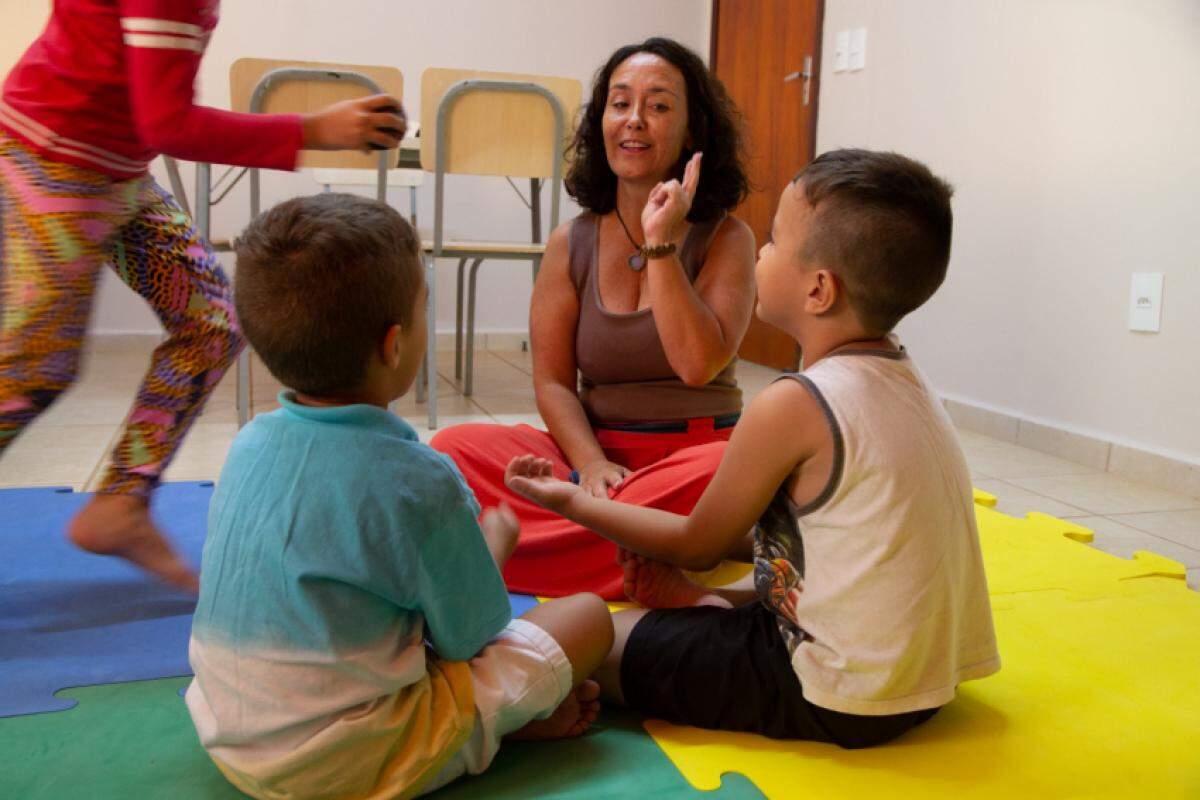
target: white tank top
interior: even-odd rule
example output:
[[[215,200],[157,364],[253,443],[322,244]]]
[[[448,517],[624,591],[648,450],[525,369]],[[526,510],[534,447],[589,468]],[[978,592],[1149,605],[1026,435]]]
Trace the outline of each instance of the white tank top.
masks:
[[[948,416],[916,365],[903,351],[844,350],[826,357],[799,375],[785,376],[805,385],[822,406],[831,427],[835,450],[830,480],[818,498],[800,509],[782,488],[755,529],[755,582],[761,599],[774,611],[807,700],[824,708],[860,715],[896,714],[944,705],[953,698],[958,683],[995,673],[999,662],[967,466]]]

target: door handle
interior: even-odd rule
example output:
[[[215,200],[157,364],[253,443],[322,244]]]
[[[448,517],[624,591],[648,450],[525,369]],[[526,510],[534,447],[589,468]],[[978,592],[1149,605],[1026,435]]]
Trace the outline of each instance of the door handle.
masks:
[[[803,80],[803,87],[802,91],[803,105],[809,105],[810,99],[810,89],[812,77],[812,57],[809,55],[805,55],[803,69],[799,71],[795,71],[790,73],[784,77],[784,82],[786,83],[801,79]]]

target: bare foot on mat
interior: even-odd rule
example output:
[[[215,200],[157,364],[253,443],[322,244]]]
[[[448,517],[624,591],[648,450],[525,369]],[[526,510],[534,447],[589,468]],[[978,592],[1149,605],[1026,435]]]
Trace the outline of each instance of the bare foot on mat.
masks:
[[[628,598],[646,608],[654,609],[667,608],[679,608],[722,603],[709,590],[687,578],[679,568],[657,561],[622,551],[617,559],[624,571],[624,590]]]
[[[507,737],[516,740],[545,740],[577,737],[584,733],[596,719],[600,708],[599,695],[599,686],[595,681],[588,679],[575,688],[549,717],[543,720],[535,720]]]
[[[198,578],[174,552],[151,518],[148,505],[139,498],[126,495],[101,495],[94,496],[69,524],[68,536],[75,545],[92,553],[121,557],[133,563],[161,580],[192,593],[198,592]]]

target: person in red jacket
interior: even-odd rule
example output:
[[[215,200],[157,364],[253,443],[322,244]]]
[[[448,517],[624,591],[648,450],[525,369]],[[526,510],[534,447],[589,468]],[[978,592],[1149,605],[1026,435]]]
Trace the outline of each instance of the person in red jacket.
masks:
[[[216,0],[56,0],[47,27],[6,77],[0,105],[0,454],[75,381],[99,273],[105,263],[150,304],[169,335],[156,349],[97,493],[70,523],[68,534],[84,550],[123,557],[172,584],[194,590],[196,576],[176,555],[151,520],[148,500],[210,393],[243,346],[227,277],[184,211],[148,174],[148,164],[156,155],[261,168],[294,169],[302,149],[396,148],[406,126],[398,100],[384,94],[338,103],[312,115],[250,115],[196,106],[194,85],[201,57],[217,21]]]

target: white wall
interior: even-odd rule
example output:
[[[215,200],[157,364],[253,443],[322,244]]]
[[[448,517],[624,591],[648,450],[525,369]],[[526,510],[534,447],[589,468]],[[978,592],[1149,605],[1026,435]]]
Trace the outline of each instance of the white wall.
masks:
[[[0,74],[5,74],[43,27],[50,8],[50,0],[0,0]]]
[[[827,0],[817,150],[848,146],[892,149],[920,158],[956,185],[956,227],[950,276],[940,294],[901,326],[901,334],[938,387],[951,397],[1200,463],[1200,4],[1193,0],[1008,0],[970,3],[960,0]],[[1162,330],[1155,335],[1126,329],[1131,272],[1165,272]],[[857,73],[831,73],[835,32],[860,26],[868,28],[867,68]]]
[[[228,69],[235,59],[246,56],[399,66],[406,78],[405,106],[411,118],[420,118],[420,71],[431,66],[471,68],[576,77],[587,88],[594,73],[617,47],[655,35],[669,35],[708,57],[711,0],[436,0],[226,0],[221,6],[222,17],[200,70],[200,100],[208,105],[229,108]],[[452,178],[448,179],[447,235],[481,239],[512,240],[529,234],[529,213],[503,179]],[[493,262],[482,267],[479,280],[481,303],[476,323],[480,330],[526,330],[532,271],[525,262]],[[107,274],[93,320],[93,329],[103,332],[157,330],[157,323],[142,303]],[[27,0],[0,0],[0,69],[4,72],[41,28],[48,5]],[[244,184],[213,211],[213,236],[228,237],[248,221],[248,199]],[[264,178],[264,207],[290,196],[319,191],[309,174],[268,173]],[[454,328],[454,261],[440,264],[438,328]],[[432,223],[432,181],[420,190],[419,223],[427,231]],[[393,189],[389,200],[406,212],[407,190]],[[564,193],[560,219],[566,220],[579,211]],[[189,167],[183,172],[189,195],[194,188]],[[542,202],[548,220],[548,193]],[[373,187],[361,187],[362,194],[373,194]]]
[[[854,145],[898,150],[921,158],[957,185],[955,246],[950,278],[938,296],[902,325],[901,333],[940,389],[952,397],[1200,463],[1200,136],[1200,4],[1192,0],[827,0],[817,149]],[[413,0],[257,0],[223,3],[223,17],[201,71],[201,100],[228,106],[228,67],[240,55],[397,65],[407,75],[409,113],[419,114],[419,74],[425,66],[456,66],[569,75],[585,81],[616,46],[662,32],[708,54],[710,0],[525,0],[417,2]],[[527,229],[528,215],[503,181],[450,180],[450,232],[515,239]],[[481,330],[524,330],[530,284],[526,266],[496,263],[481,271]],[[1129,275],[1136,270],[1167,274],[1162,333],[1140,334],[1126,330]],[[0,0],[0,73],[5,71],[40,29],[48,2]],[[107,275],[93,323],[101,331],[153,330],[157,324],[137,299]],[[859,25],[870,30],[866,71],[832,74],[833,35]],[[215,212],[214,233],[227,236],[243,226],[248,212],[243,188]],[[317,190],[308,175],[273,174],[265,182],[267,202]],[[439,327],[453,324],[452,266],[448,261],[440,274]],[[421,190],[422,226],[431,222],[431,186]],[[392,200],[403,209],[407,198],[397,191]]]

